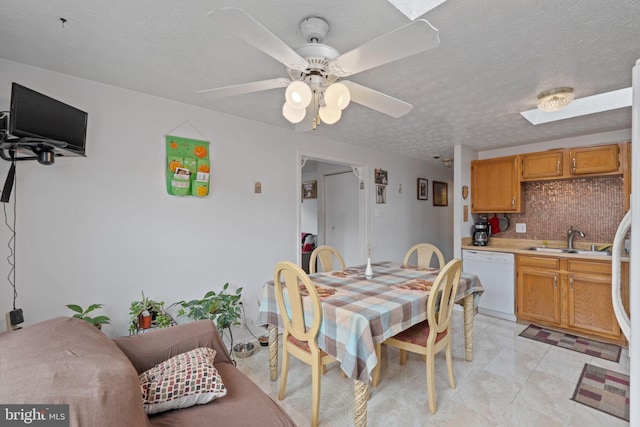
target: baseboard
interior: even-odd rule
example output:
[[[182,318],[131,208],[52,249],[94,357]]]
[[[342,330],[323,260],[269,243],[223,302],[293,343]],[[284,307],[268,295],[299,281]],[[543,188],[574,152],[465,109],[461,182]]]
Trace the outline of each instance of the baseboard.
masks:
[[[484,308],[479,307],[478,310],[479,313],[511,321],[516,321],[516,317],[514,314],[510,313],[501,312]]]

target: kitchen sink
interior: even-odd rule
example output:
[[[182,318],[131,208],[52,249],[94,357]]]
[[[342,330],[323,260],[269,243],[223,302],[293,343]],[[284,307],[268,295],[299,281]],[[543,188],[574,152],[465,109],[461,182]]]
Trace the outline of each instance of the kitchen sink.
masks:
[[[611,251],[584,250],[563,248],[534,247],[530,247],[526,249],[528,250],[541,252],[556,253],[563,253],[583,255],[606,256],[611,256]]]
[[[586,250],[573,250],[573,254],[574,253],[582,255],[586,255],[605,256],[611,256],[611,252],[609,251]]]
[[[571,249],[556,248],[540,247],[531,247],[526,249],[529,250],[541,252],[560,253],[575,253],[575,250]]]

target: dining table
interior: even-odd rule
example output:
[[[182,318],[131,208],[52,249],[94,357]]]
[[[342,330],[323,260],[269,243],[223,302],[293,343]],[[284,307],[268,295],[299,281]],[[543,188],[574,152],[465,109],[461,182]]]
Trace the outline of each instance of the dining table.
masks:
[[[343,372],[354,380],[354,426],[366,426],[369,385],[377,386],[380,378],[380,347],[385,340],[427,319],[427,302],[430,286],[440,272],[439,268],[425,268],[388,261],[372,263],[373,274],[365,276],[365,266],[348,267],[340,271],[322,272],[309,275],[321,298],[322,320],[317,339],[320,348],[338,361]],[[484,290],[480,281],[476,275],[462,271],[455,302],[463,305],[465,360],[473,361],[473,318],[477,310],[478,301]],[[257,324],[269,327],[269,358],[270,380],[277,381],[278,359],[278,329],[282,324],[276,300],[274,282],[270,281],[263,285]],[[311,324],[312,314],[305,311],[305,322]]]

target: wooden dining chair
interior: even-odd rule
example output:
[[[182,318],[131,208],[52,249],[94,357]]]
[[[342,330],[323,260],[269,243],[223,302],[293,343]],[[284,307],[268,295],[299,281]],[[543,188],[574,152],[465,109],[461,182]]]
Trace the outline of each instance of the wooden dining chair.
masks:
[[[279,401],[284,398],[288,371],[290,354],[312,367],[312,426],[317,426],[318,422],[320,399],[320,384],[321,372],[326,365],[337,361],[320,349],[317,343],[317,337],[322,319],[322,314],[320,298],[315,287],[306,273],[298,266],[291,262],[284,261],[277,264],[275,268],[274,281],[276,298],[284,329],[282,341],[282,363],[281,382],[278,397]],[[309,295],[313,316],[311,326],[305,326],[304,311],[302,301],[303,292]]]
[[[400,349],[400,362],[403,366],[406,362],[406,352],[408,351],[425,356],[429,406],[431,413],[436,413],[435,386],[434,376],[435,372],[435,355],[444,348],[446,352],[446,359],[450,384],[451,388],[455,388],[452,363],[451,344],[450,321],[462,270],[462,262],[458,259],[453,259],[440,271],[431,288],[427,302],[427,320],[420,323],[386,340],[384,344]]]
[[[409,265],[409,261],[413,254],[416,253],[417,259],[417,264],[412,264],[422,268],[428,268],[431,266],[432,258],[435,256],[438,262],[437,268],[442,268],[445,264],[444,256],[440,250],[434,245],[427,243],[421,243],[415,245],[409,249],[405,255],[403,262],[405,266]]]
[[[340,254],[333,246],[323,245],[316,248],[312,253],[310,258],[309,267],[310,274],[316,273],[316,260],[319,260],[323,272],[334,271],[333,266],[333,258],[335,257],[340,267],[340,270],[345,270],[345,265],[344,260]]]

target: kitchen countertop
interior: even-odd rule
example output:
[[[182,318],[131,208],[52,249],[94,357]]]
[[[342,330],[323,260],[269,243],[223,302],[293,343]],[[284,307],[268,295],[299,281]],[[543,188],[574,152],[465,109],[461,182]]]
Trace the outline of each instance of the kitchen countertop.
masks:
[[[540,252],[529,250],[526,248],[543,246],[542,240],[511,239],[491,237],[487,246],[473,246],[471,237],[464,237],[462,240],[462,249],[481,251],[488,251],[541,256],[547,256],[559,258],[575,258],[608,261],[612,260],[612,256],[566,253],[560,253]],[[574,243],[574,248],[580,250],[590,250],[593,243],[598,248],[611,243],[591,242],[581,242]],[[566,241],[547,241],[546,246],[550,248],[566,248]],[[629,262],[629,254],[625,253],[620,257],[623,262]]]

